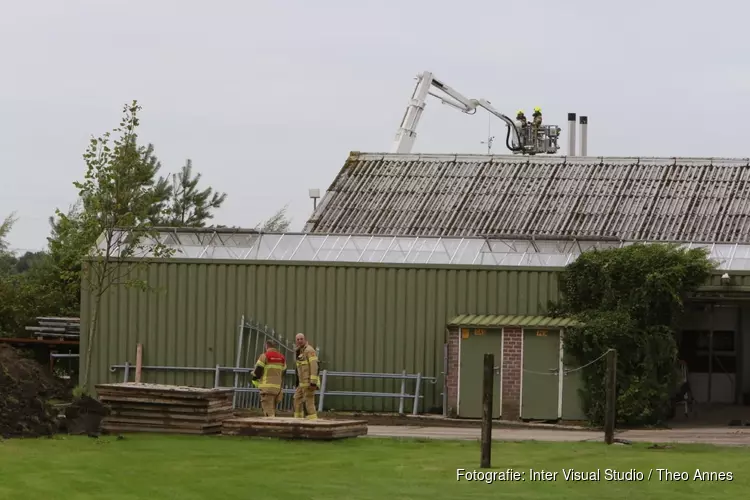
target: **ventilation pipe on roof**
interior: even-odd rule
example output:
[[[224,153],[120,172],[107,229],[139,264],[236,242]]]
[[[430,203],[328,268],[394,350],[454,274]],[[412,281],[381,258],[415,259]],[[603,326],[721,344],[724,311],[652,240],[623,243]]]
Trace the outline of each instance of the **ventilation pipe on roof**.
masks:
[[[580,156],[587,156],[587,130],[588,120],[587,116],[580,116],[579,120],[580,124],[581,133],[580,140]]]
[[[568,156],[575,156],[576,152],[576,113],[568,113],[568,133],[569,135]]]

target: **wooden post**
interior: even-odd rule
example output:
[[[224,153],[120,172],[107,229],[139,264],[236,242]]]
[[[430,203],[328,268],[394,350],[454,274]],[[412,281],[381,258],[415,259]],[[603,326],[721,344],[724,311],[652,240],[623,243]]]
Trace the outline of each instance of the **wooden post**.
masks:
[[[610,349],[607,354],[606,389],[606,401],[604,427],[606,444],[613,444],[614,438],[616,415],[616,379],[617,353],[615,349]]]
[[[137,344],[136,360],[135,383],[141,383],[142,363],[143,345],[140,343]]]
[[[491,468],[491,462],[492,427],[493,401],[494,363],[494,354],[488,353],[484,355],[483,386],[483,394],[482,399],[483,405],[481,431],[481,468]]]

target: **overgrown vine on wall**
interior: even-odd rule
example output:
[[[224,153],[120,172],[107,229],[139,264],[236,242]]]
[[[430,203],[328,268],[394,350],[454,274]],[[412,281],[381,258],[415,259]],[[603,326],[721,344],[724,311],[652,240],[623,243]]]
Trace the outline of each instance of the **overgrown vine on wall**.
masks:
[[[550,305],[550,314],[557,316],[573,317],[583,325],[565,330],[564,345],[566,351],[582,365],[597,359],[610,348],[616,349],[618,354],[617,379],[617,420],[619,425],[645,425],[663,423],[669,416],[672,395],[675,389],[677,347],[674,333],[675,323],[683,309],[683,298],[706,281],[716,266],[704,249],[683,249],[671,244],[636,244],[622,248],[585,252],[565,269],[561,277],[561,301]],[[595,362],[582,370],[583,386],[581,394],[584,411],[592,424],[601,425],[604,418],[606,362]]]

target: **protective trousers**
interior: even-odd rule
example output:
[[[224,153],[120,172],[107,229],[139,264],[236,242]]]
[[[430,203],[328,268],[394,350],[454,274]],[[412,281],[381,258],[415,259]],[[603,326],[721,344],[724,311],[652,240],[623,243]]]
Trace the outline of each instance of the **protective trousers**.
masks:
[[[275,417],[275,413],[278,403],[280,403],[283,397],[283,392],[272,390],[268,390],[266,391],[262,391],[260,396],[261,400],[261,407],[263,411],[265,416],[270,417]]]
[[[303,411],[303,406],[308,419],[317,419],[317,413],[315,405],[315,389],[309,386],[298,386],[294,395],[294,418],[301,418],[304,416]]]

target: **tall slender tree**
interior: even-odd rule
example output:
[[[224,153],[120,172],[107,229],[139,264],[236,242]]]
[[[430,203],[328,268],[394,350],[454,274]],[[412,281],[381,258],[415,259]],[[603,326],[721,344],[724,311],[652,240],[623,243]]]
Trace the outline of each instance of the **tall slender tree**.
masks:
[[[292,221],[287,217],[288,205],[286,205],[278,210],[267,220],[256,225],[255,229],[267,232],[278,232],[280,233],[288,231]]]
[[[14,225],[17,221],[16,213],[13,212],[3,220],[0,224],[0,252],[8,251],[9,245],[7,238]]]
[[[214,192],[210,186],[200,191],[198,185],[202,177],[200,173],[193,174],[192,162],[189,158],[178,174],[172,174],[172,184],[168,187],[169,199],[160,207],[160,213],[155,215],[159,225],[174,227],[205,227],[208,221],[213,219],[212,211],[221,207],[227,197],[226,193]],[[166,184],[166,180],[161,178],[160,183]]]
[[[12,272],[18,262],[13,252],[10,251],[10,246],[8,240],[8,236],[14,225],[17,220],[17,218],[14,211],[0,223],[0,274],[8,274]]]
[[[159,257],[169,253],[159,241],[152,225],[153,207],[163,201],[163,193],[155,177],[158,161],[144,161],[144,150],[137,145],[138,112],[142,108],[134,101],[124,107],[122,122],[114,131],[118,136],[112,141],[110,131],[98,138],[92,138],[84,156],[87,170],[83,181],[73,183],[79,190],[82,210],[73,217],[58,211],[58,235],[67,241],[66,251],[73,253],[72,257],[89,257],[88,261],[77,273],[73,269],[72,279],[83,279],[91,298],[89,319],[86,334],[85,364],[82,368],[81,390],[85,393],[88,389],[93,350],[98,334],[102,300],[110,287],[120,285],[145,287],[146,284],[134,278],[139,267],[151,257]]]

